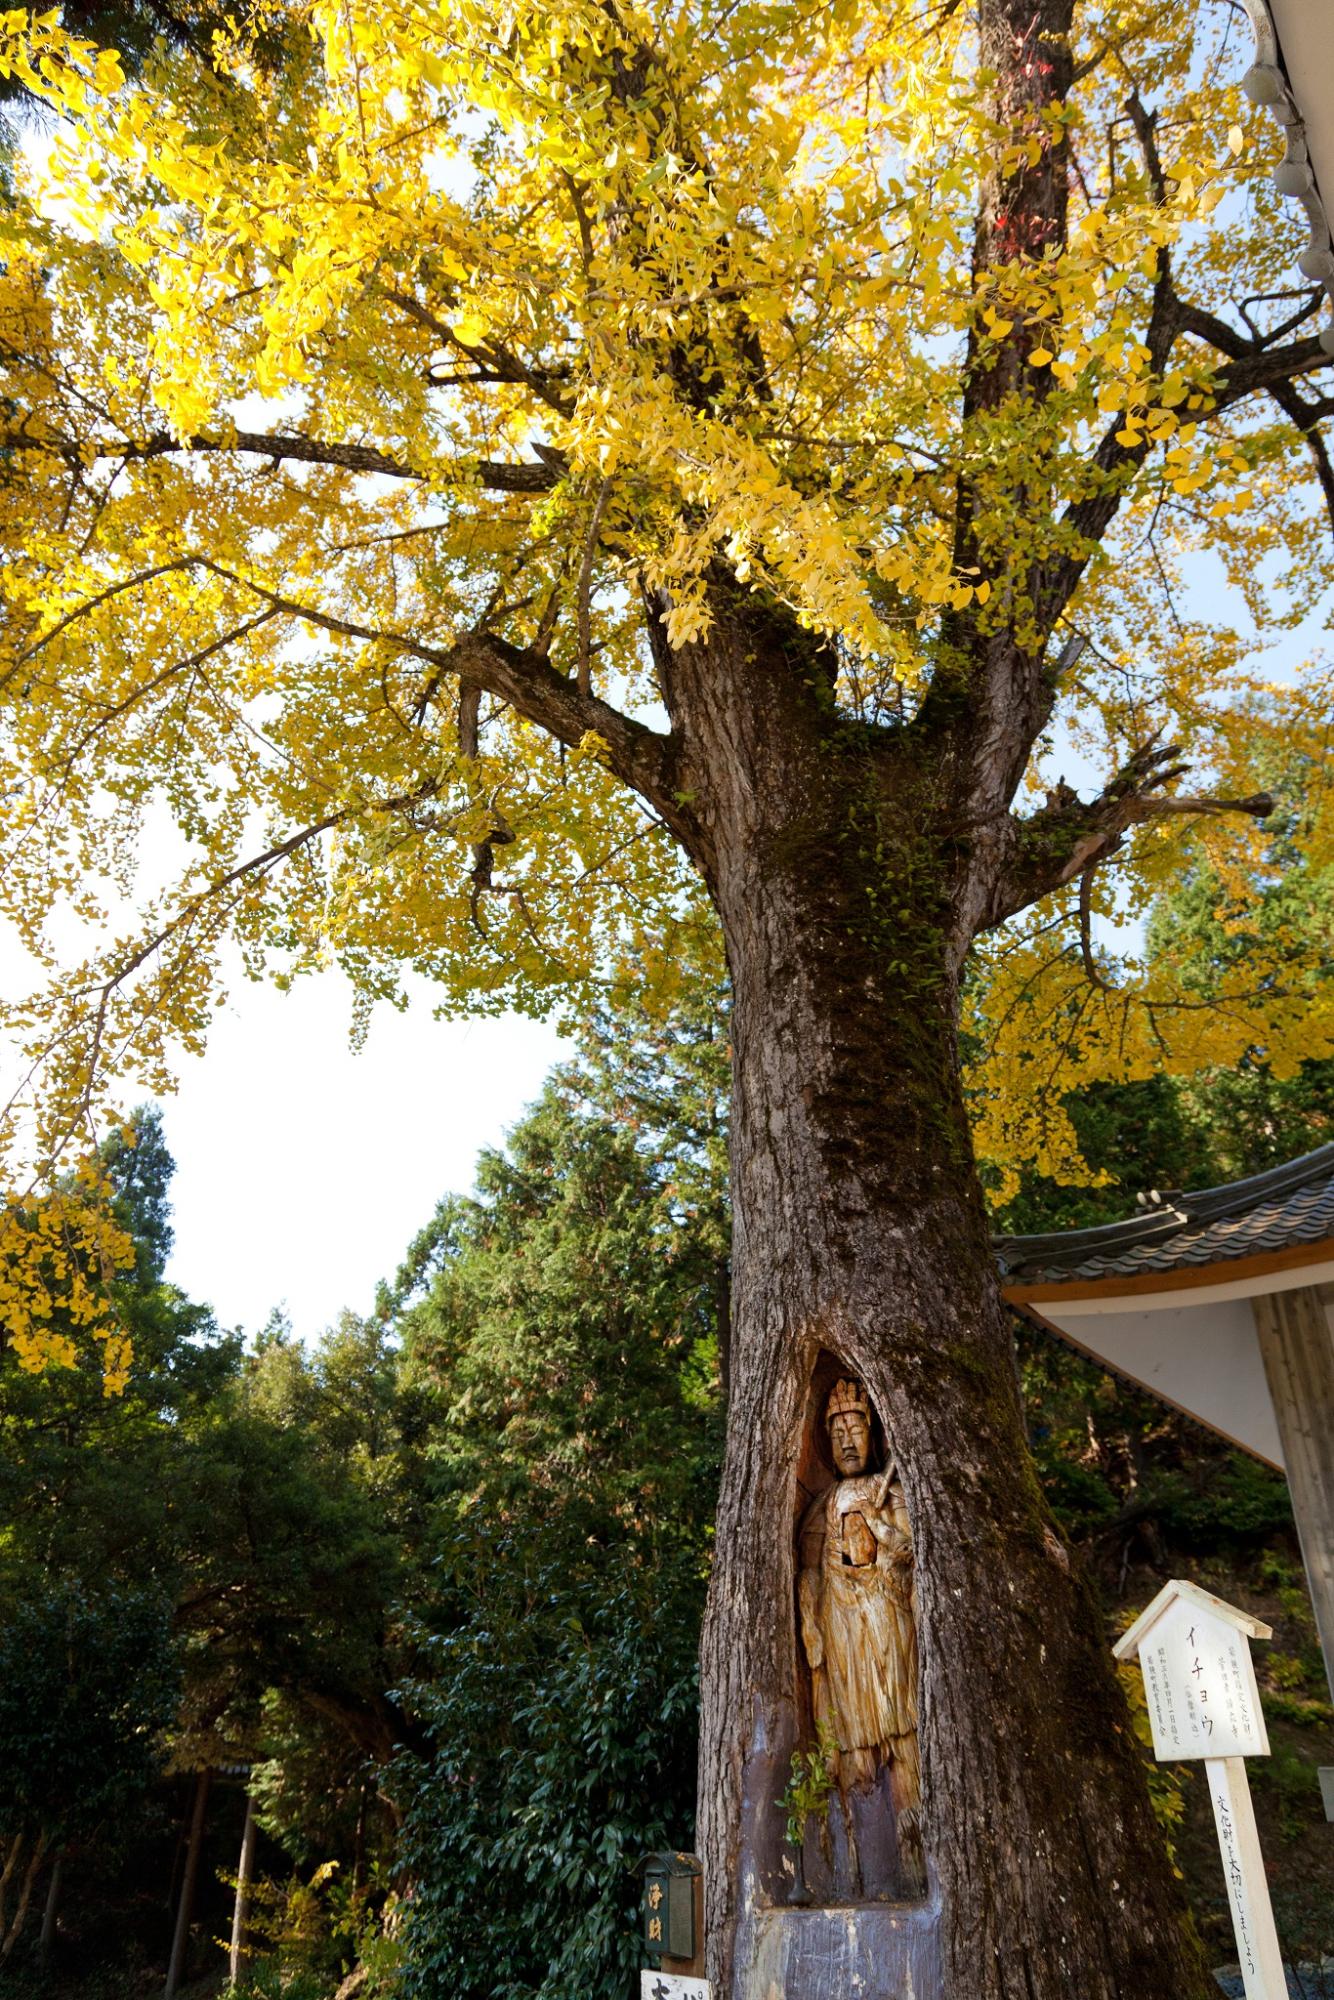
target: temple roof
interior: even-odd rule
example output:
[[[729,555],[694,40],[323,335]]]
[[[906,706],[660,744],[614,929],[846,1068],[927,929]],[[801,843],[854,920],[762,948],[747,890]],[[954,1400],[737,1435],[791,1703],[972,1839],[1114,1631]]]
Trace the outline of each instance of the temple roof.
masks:
[[[1140,1195],[1138,1213],[1120,1222],[1041,1235],[997,1237],[995,1247],[1006,1287],[1042,1283],[1071,1283],[1142,1276],[1207,1266],[1334,1239],[1334,1146],[1333,1142],[1266,1172],[1214,1188]]]

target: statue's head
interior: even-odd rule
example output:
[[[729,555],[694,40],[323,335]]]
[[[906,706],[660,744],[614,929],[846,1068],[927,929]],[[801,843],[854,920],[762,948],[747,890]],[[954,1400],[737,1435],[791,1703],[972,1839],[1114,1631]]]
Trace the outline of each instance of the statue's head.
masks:
[[[827,1402],[825,1417],[833,1457],[838,1471],[846,1478],[865,1472],[869,1461],[871,1434],[869,1401],[861,1385],[851,1378],[836,1382]]]

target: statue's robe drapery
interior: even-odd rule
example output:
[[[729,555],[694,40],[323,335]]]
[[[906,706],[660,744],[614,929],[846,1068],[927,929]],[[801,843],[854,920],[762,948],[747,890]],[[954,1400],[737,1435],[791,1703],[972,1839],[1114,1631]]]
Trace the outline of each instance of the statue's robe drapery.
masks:
[[[864,1474],[836,1482],[810,1506],[802,1523],[800,1601],[803,1638],[812,1670],[814,1717],[838,1745],[834,1774],[843,1792],[872,1782],[878,1769],[888,1763],[903,1834],[914,1834],[920,1789],[917,1741],[917,1646],[911,1533],[901,1484],[880,1474]]]

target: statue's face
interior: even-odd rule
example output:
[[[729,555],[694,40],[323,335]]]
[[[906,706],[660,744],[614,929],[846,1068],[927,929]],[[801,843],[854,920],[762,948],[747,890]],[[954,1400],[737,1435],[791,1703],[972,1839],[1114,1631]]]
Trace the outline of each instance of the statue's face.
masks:
[[[837,1412],[830,1421],[829,1430],[832,1453],[838,1470],[845,1476],[853,1476],[865,1471],[869,1459],[870,1433],[868,1420],[860,1410]]]

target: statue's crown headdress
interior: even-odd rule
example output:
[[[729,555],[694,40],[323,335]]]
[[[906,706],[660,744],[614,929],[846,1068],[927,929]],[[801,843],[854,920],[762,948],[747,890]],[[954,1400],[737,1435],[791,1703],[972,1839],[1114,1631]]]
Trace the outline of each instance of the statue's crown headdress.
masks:
[[[830,1393],[826,1407],[825,1420],[828,1426],[837,1415],[859,1412],[869,1424],[870,1418],[869,1399],[860,1384],[854,1379],[846,1378],[838,1381]]]

